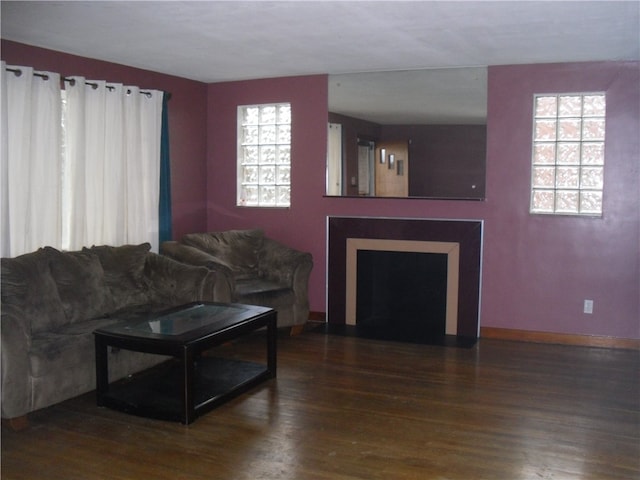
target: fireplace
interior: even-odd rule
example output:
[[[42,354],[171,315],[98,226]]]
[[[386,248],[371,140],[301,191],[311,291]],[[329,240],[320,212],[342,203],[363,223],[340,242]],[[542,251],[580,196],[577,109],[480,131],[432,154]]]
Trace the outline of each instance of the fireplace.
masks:
[[[328,280],[327,299],[328,331],[349,332],[368,337],[424,343],[444,343],[473,344],[478,337],[482,238],[482,221],[347,217],[328,217]]]

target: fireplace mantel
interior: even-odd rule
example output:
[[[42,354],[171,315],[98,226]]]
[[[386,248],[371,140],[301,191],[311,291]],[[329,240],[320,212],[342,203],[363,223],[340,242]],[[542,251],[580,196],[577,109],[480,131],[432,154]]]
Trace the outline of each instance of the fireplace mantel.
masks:
[[[456,245],[457,275],[453,276],[457,283],[457,305],[448,306],[447,334],[454,334],[451,325],[455,320],[455,336],[462,338],[477,338],[479,330],[480,292],[482,242],[482,230],[483,222],[479,220],[451,220],[373,217],[331,217],[327,219],[328,240],[327,299],[327,322],[332,325],[346,325],[352,323],[347,310],[347,295],[353,295],[353,289],[347,276],[347,261],[353,261],[348,252],[355,238],[357,244],[360,239],[373,240],[398,240],[404,242],[412,242],[436,244],[445,249],[447,245]],[[452,321],[451,315],[458,317]]]

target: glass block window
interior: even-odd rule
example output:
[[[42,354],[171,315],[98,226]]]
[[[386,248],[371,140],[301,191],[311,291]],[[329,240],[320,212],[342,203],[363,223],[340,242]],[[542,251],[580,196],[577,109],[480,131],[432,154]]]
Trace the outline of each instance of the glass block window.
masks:
[[[606,103],[604,94],[589,94],[535,95],[534,102],[531,196],[530,212],[537,214],[551,214],[601,216],[603,201],[604,154],[605,140],[605,117]]]
[[[237,206],[274,207],[289,207],[291,186],[291,107],[289,103],[238,106],[237,202]]]

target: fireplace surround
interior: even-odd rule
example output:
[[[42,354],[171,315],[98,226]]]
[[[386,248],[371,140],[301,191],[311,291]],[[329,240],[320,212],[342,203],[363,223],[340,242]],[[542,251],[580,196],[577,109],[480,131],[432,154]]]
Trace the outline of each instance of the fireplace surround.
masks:
[[[422,343],[437,343],[471,345],[477,340],[479,327],[482,232],[482,220],[456,220],[368,217],[339,217],[329,216],[327,222],[327,331],[338,333],[348,332],[364,336],[394,340],[406,340]],[[397,292],[386,295],[381,286],[368,287],[358,286],[358,271],[362,272],[365,252],[385,252],[394,256],[403,252],[414,256],[401,262],[396,261],[401,257],[391,257],[393,268],[388,274],[393,282],[398,283],[402,278],[402,264],[407,264],[407,276],[415,281],[399,285],[400,291],[410,290],[405,297],[405,303],[412,295],[430,297],[435,290],[446,290],[442,301],[433,296],[435,308],[425,307],[424,298],[417,310],[424,310],[424,314],[412,312],[409,316],[401,313],[392,319],[371,321],[363,317],[363,312],[401,310],[396,306],[378,308],[358,306],[358,292],[362,295],[369,288],[375,289],[374,303],[381,303],[381,298],[397,296]],[[438,268],[430,267],[436,257],[445,258],[445,280],[428,280]],[[436,322],[437,327],[425,325],[414,332],[408,324],[418,325],[427,322]],[[373,267],[366,267],[366,276],[384,276],[388,273],[374,273]],[[420,264],[425,264],[424,271],[416,271]]]

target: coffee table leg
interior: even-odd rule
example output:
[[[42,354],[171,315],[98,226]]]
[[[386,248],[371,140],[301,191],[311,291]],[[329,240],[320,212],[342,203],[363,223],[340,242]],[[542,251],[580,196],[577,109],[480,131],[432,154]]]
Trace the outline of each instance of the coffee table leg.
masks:
[[[182,360],[183,364],[183,379],[184,383],[183,388],[183,424],[189,424],[195,420],[194,397],[194,367],[194,357],[192,348],[185,346],[183,352],[183,356]]]
[[[95,334],[95,351],[96,373],[96,383],[97,405],[102,407],[103,403],[103,397],[108,391],[108,348],[101,336]]]
[[[275,378],[277,375],[277,313],[274,312],[272,318],[269,322],[267,329],[267,368],[271,378]]]

